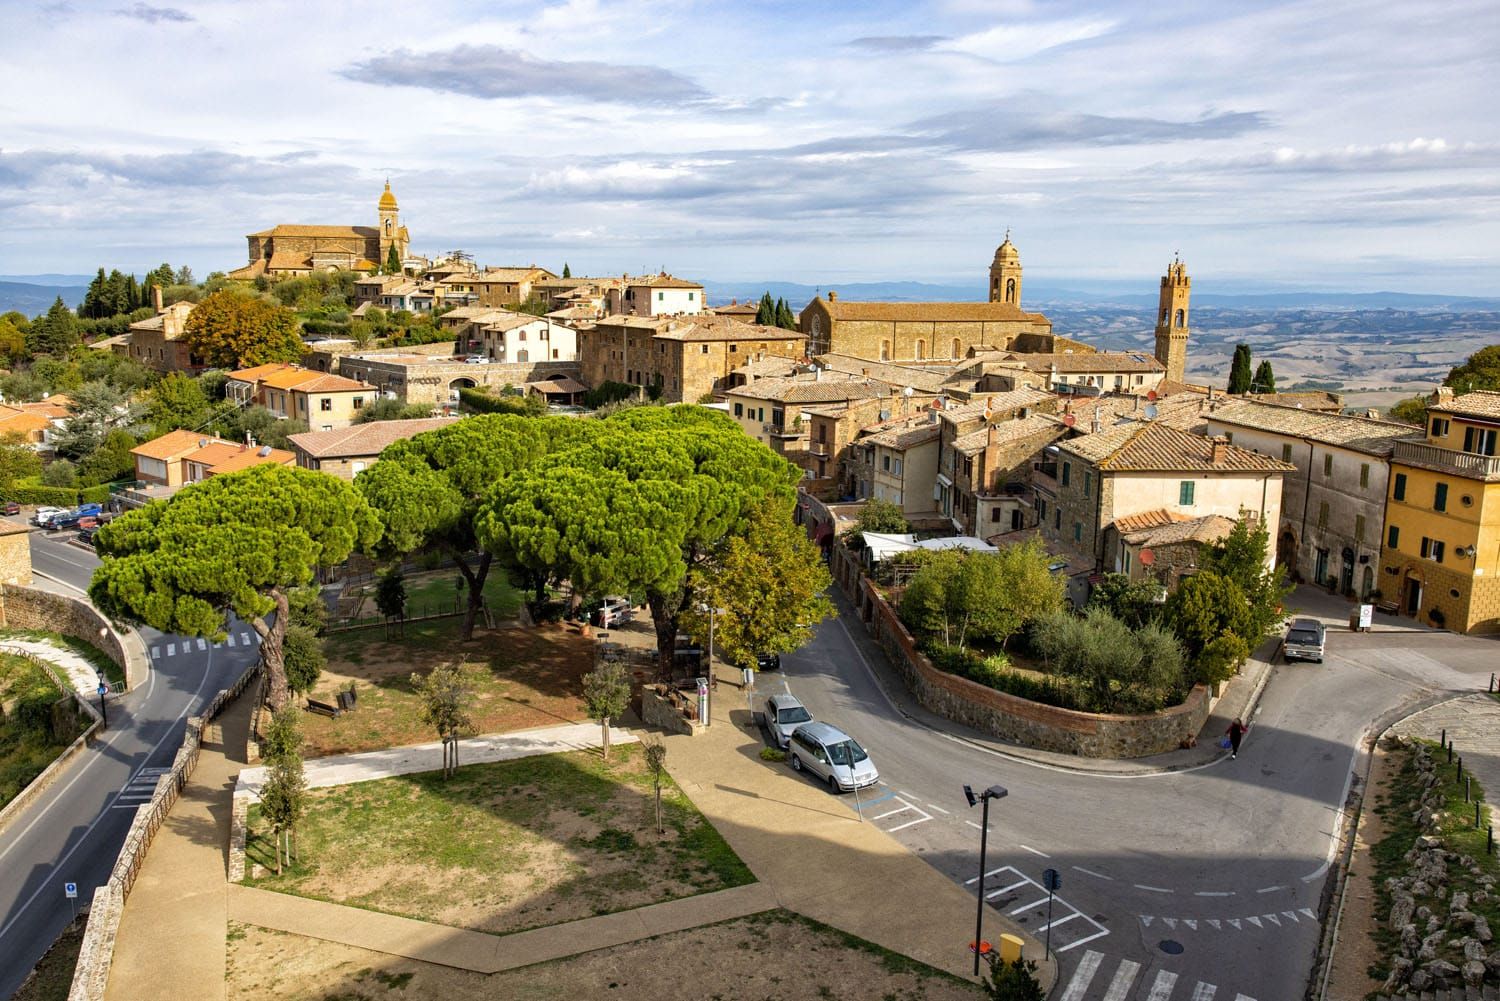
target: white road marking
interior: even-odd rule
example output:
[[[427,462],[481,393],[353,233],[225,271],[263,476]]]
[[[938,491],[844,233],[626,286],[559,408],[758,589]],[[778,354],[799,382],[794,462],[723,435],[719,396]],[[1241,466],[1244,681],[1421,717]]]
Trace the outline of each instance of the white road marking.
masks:
[[[1191,930],[1197,931],[1198,926],[1198,921],[1195,919],[1182,919],[1183,924],[1187,926]]]
[[[900,795],[909,799],[915,799],[920,798],[913,794],[903,790],[899,791]]]
[[[1263,926],[1259,918],[1257,917],[1251,916],[1244,919],[1258,928],[1262,928]]]
[[[1042,858],[1052,858],[1047,853],[1043,852],[1024,844],[1019,844],[1018,847]]]
[[[1282,916],[1290,918],[1294,923],[1298,923],[1300,921],[1295,912],[1287,910],[1280,912]]]
[[[886,831],[886,833],[894,833],[903,829],[934,819],[930,816],[923,816],[923,817],[901,824]]]
[[[1128,992],[1139,970],[1139,963],[1127,960],[1122,960],[1110,985],[1103,1001],[1125,1001]]]
[[[1014,915],[1022,913],[1040,907],[1048,902],[1049,897],[1043,897],[1031,903],[1018,907],[1010,911],[1009,914]]]
[[[1071,868],[1077,871],[1093,877],[1109,881],[1113,881],[1114,877],[1109,876],[1074,864]]]
[[[1322,877],[1329,870],[1329,862],[1325,861],[1313,872],[1300,878],[1305,883],[1309,883]]]
[[[228,634],[226,642],[228,647],[235,647],[235,638],[232,633]]]
[[[872,819],[877,821],[904,812],[911,808],[908,806],[903,806],[898,808],[876,816]]]
[[[1102,929],[1096,933],[1063,946],[1057,947],[1053,952],[1060,953],[1065,952],[1083,945],[1094,940],[1105,936],[1109,934],[1108,929]]]
[[[1217,919],[1207,919],[1207,923],[1213,927],[1215,931],[1221,930],[1221,921]]]
[[[965,821],[965,823],[977,830],[982,830],[981,825],[972,821]]]
[[[1159,970],[1146,1001],[1167,1001],[1175,986],[1177,974]]]
[[[1173,892],[1171,889],[1163,888],[1141,884],[1131,884],[1136,888],[1144,891],[1158,893],[1169,894]]]
[[[1037,929],[1037,933],[1039,933],[1078,917],[1082,916],[1081,912],[1075,911],[1065,916],[1054,920],[1044,925]]]
[[[1199,981],[1196,985],[1192,997],[1191,1001],[1212,1001],[1216,993],[1216,986]]]
[[[1278,927],[1280,927],[1281,923],[1278,917],[1274,914],[1267,914],[1260,916],[1263,918],[1272,922]]]
[[[1241,923],[1240,919],[1227,919],[1229,924],[1236,930],[1241,930]]]
[[[988,878],[1004,871],[1007,867],[1000,867],[984,874],[985,878]],[[972,885],[978,882],[979,877],[974,877],[966,880],[966,885]]]
[[[1082,1001],[1103,958],[1102,954],[1096,951],[1090,950],[1085,953],[1068,985],[1066,990],[1058,1001]]]
[[[1139,915],[1141,922],[1142,920],[1143,925],[1149,927],[1152,921],[1155,920],[1154,916],[1144,915]]]
[[[1012,884],[1004,888],[987,893],[987,900],[1014,890],[1031,883],[1030,879],[1023,879],[1020,881]]]
[[[171,656],[175,655],[176,649],[176,643],[169,643],[167,647],[167,656]]]
[[[1267,887],[1256,889],[1256,894],[1263,894],[1285,890],[1288,888],[1283,885],[1275,885]]]
[[[1193,895],[1203,897],[1226,897],[1235,895],[1233,891],[1198,891]]]
[[[1177,919],[1168,917],[1161,918],[1170,929],[1175,930],[1177,923]]]
[[[1243,994],[1236,994],[1235,1001],[1255,1001],[1255,999],[1250,997]]]
[[[951,811],[945,809],[934,804],[929,803],[926,805],[930,808],[946,815],[951,815]]]
[[[159,647],[152,647],[152,655],[153,659],[160,659],[161,655],[161,651]]]
[[[197,638],[197,644],[199,651],[203,651],[207,649],[207,644],[206,640],[202,638]]]
[[[1306,915],[1309,919],[1316,920],[1316,914],[1312,909],[1305,907],[1299,909],[1300,913]]]

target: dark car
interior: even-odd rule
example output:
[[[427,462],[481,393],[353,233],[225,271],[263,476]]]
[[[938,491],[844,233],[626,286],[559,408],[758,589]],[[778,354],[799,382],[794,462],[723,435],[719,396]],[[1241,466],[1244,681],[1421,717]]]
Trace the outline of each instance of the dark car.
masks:
[[[48,531],[57,531],[77,528],[81,519],[74,510],[55,516],[48,520],[44,526]]]
[[[5,501],[3,510],[5,515],[13,515],[21,513],[21,505],[15,501]]]
[[[756,670],[763,671],[780,670],[781,663],[779,654],[770,653],[772,654],[761,653],[756,655]]]
[[[78,542],[91,547],[94,545],[94,537],[97,530],[97,526],[80,528],[76,537]]]

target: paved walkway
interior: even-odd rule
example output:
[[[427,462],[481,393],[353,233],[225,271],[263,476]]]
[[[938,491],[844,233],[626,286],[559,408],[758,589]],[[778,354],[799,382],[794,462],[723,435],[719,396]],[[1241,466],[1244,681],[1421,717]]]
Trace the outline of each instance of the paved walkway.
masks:
[[[106,1001],[139,1001],[144,998],[225,998],[226,930],[226,855],[230,829],[231,795],[235,775],[245,764],[252,695],[237,699],[206,733],[198,764],[182,793],[156,835],[123,912],[105,996]]]
[[[1476,693],[1445,701],[1410,716],[1392,727],[1393,733],[1438,741],[1445,731],[1447,739],[1453,743],[1455,754],[1462,756],[1465,766],[1474,776],[1492,802],[1500,802],[1500,702],[1486,693]]]
[[[35,640],[4,636],[0,641],[0,650],[22,650],[62,670],[77,692],[90,698],[96,695],[99,682],[98,672],[93,664],[72,649],[44,640]]]
[[[713,709],[713,725],[697,735],[664,736],[669,773],[771,893],[779,905],[955,975],[971,977],[975,897],[870,822],[862,824],[852,809],[822,786],[795,777],[784,767],[769,765],[758,758],[764,743],[744,710]],[[1023,937],[1026,957],[1040,960],[1043,946],[1000,912],[989,908],[985,918],[985,939],[996,943],[1003,931]],[[1049,960],[1041,972],[1044,987],[1055,980],[1055,964]]]
[[[774,909],[778,904],[772,892],[762,884],[749,885],[507,935],[484,933],[239,885],[229,886],[228,916],[231,920],[486,975]]]
[[[324,788],[408,774],[436,771],[442,768],[442,743],[434,742],[351,754],[309,759],[304,763],[307,788]],[[598,748],[602,741],[601,727],[596,723],[561,725],[460,740],[459,755],[460,766],[496,762],[530,756]],[[263,766],[242,770],[235,788],[235,796],[248,795],[257,798],[268,769]],[[618,727],[611,727],[611,745],[637,742],[637,735]]]

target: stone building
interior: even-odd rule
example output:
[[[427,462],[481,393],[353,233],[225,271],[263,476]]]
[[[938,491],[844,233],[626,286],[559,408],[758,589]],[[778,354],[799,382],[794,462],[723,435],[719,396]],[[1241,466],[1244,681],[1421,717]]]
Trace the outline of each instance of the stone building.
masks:
[[[1146,395],[1158,390],[1164,379],[1165,368],[1156,358],[1141,352],[1075,350],[1071,347],[1065,350],[1040,352],[998,352],[977,354],[982,373],[975,392],[1005,391],[1026,387],[1059,392],[1110,392],[1124,394]]]
[[[1054,414],[1034,412],[1023,418],[1011,417],[984,422],[976,429],[948,440],[943,453],[944,476],[951,482],[941,484],[943,510],[959,533],[988,540],[999,535],[1036,526],[1032,470],[1037,456],[1068,433],[1068,427]]]
[[[188,430],[176,430],[144,443],[131,450],[135,465],[136,486],[120,492],[117,496],[125,506],[143,506],[151,501],[170,497],[183,487],[209,478],[269,463],[291,465],[295,463],[295,454],[249,441],[234,442]]]
[[[605,290],[605,307],[608,314],[651,317],[699,314],[705,310],[705,299],[702,284],[663,273],[639,277],[624,276]]]
[[[1234,399],[1217,404],[1205,414],[1208,433],[1296,466],[1284,479],[1281,524],[1272,528],[1278,561],[1293,577],[1363,597],[1382,585],[1378,575],[1391,457],[1398,442],[1421,434],[1420,429],[1406,424]]]
[[[1164,367],[1167,381],[1183,383],[1189,333],[1189,305],[1191,282],[1181,258],[1175,258],[1160,284],[1158,319],[1155,331],[1155,355]]]
[[[303,421],[313,430],[330,430],[351,425],[365,406],[377,398],[377,387],[362,381],[289,364],[275,363],[231,372],[225,384],[226,398],[242,405],[257,404],[266,408],[276,417]]]
[[[406,227],[400,223],[397,201],[387,181],[377,204],[376,226],[350,226],[283,224],[248,236],[248,265],[227,274],[230,279],[247,280],[263,276],[304,275],[316,271],[350,270],[372,272],[382,269],[392,246],[402,261],[408,256],[410,240]]]
[[[578,332],[578,352],[582,383],[596,388],[608,381],[658,389],[659,398],[667,402],[696,402],[726,387],[731,372],[749,362],[775,357],[798,359],[805,357],[805,337],[800,332],[750,324],[711,315],[678,318],[612,316]]]
[[[6,521],[0,521],[0,582],[23,586],[30,586],[32,582],[32,567],[28,525]]]
[[[1450,388],[1442,387],[1432,395],[1425,435],[1394,443],[1379,586],[1387,602],[1394,598],[1400,613],[1459,632],[1490,633],[1500,631],[1500,392],[1477,391],[1455,397]]]
[[[530,265],[525,266],[490,268],[482,272],[470,275],[457,275],[444,280],[441,284],[451,293],[473,293],[475,304],[492,308],[522,305],[532,298],[534,283],[557,277],[546,269]]]
[[[1157,510],[1117,519],[1114,526],[1119,535],[1120,555],[1118,562],[1132,580],[1154,579],[1169,590],[1174,589],[1181,580],[1198,572],[1203,566],[1207,550],[1230,534],[1237,521],[1217,513],[1192,517],[1173,512]]]
[[[181,301],[158,310],[156,315],[130,324],[126,333],[118,338],[111,338],[111,350],[153,370],[164,374],[175,371],[191,375],[200,373],[204,367],[201,360],[190,351],[187,344],[182,340],[187,318],[195,307],[192,302]]]
[[[453,423],[457,417],[377,421],[334,430],[304,432],[290,436],[297,464],[303,468],[320,471],[348,481],[376,462],[381,452],[392,443]]]
[[[419,349],[364,351],[340,355],[337,368],[343,375],[373,385],[383,397],[397,399],[405,403],[456,406],[462,389],[482,387],[495,390],[558,377],[578,377],[580,368],[577,362],[535,360],[522,363],[495,363],[475,364],[451,357],[451,343],[442,353],[426,354]]]
[[[933,487],[938,472],[941,432],[936,413],[929,410],[903,418],[897,418],[861,432],[849,446],[847,464],[856,495],[861,500],[880,499],[897,505],[908,521],[920,526],[933,526],[939,518]]]
[[[888,399],[894,391],[883,383],[846,376],[836,377],[820,371],[803,376],[759,378],[724,391],[724,402],[746,433],[767,445],[780,454],[789,455],[807,452],[809,423],[803,416],[803,407],[847,403],[855,400]]]

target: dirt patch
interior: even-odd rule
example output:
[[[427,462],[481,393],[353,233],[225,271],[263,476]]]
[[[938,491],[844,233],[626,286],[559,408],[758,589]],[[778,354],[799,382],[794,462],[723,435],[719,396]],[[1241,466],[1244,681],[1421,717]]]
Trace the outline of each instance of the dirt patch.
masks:
[[[88,916],[82,915],[73,920],[61,933],[24,982],[11,997],[11,1001],[66,1001],[69,994]]]
[[[476,629],[474,641],[464,642],[458,638],[458,619],[408,626],[405,640],[386,640],[383,628],[333,634],[324,640],[329,664],[310,695],[323,702],[334,703],[337,691],[354,681],[358,695],[358,710],[335,719],[304,713],[305,757],[347,753],[432,741],[436,734],[420,722],[420,703],[410,684],[411,673],[428,671],[440,664],[465,659],[476,668],[475,721],[478,733],[496,733],[585,720],[581,676],[592,668],[593,641],[571,626],[508,627],[495,630]]]
[[[1387,751],[1377,745],[1374,754],[1364,803],[1356,831],[1354,848],[1344,894],[1344,904],[1326,997],[1330,1001],[1359,1001],[1382,986],[1382,982],[1371,978],[1367,970],[1383,958],[1372,934],[1380,919],[1377,914],[1377,891],[1375,866],[1370,847],[1386,837],[1387,827],[1376,809],[1376,798],[1386,792],[1390,785],[1393,764]]]
[[[378,999],[476,1001],[504,998],[546,999],[609,998],[661,1001],[812,1001],[830,998],[866,998],[884,1001],[970,1001],[981,996],[974,986],[785,911],[775,911],[493,975],[481,975],[244,925],[231,925],[227,977],[228,1001],[374,1001]]]
[[[487,932],[504,933],[633,908],[752,882],[752,874],[668,776],[663,789],[663,835],[657,835],[651,781],[639,746],[621,744],[606,763],[592,750],[465,767],[450,781],[428,773],[313,791],[300,830],[301,862],[278,877],[266,867],[275,856],[257,809],[252,811],[247,857],[254,867],[249,882],[265,888]]]

